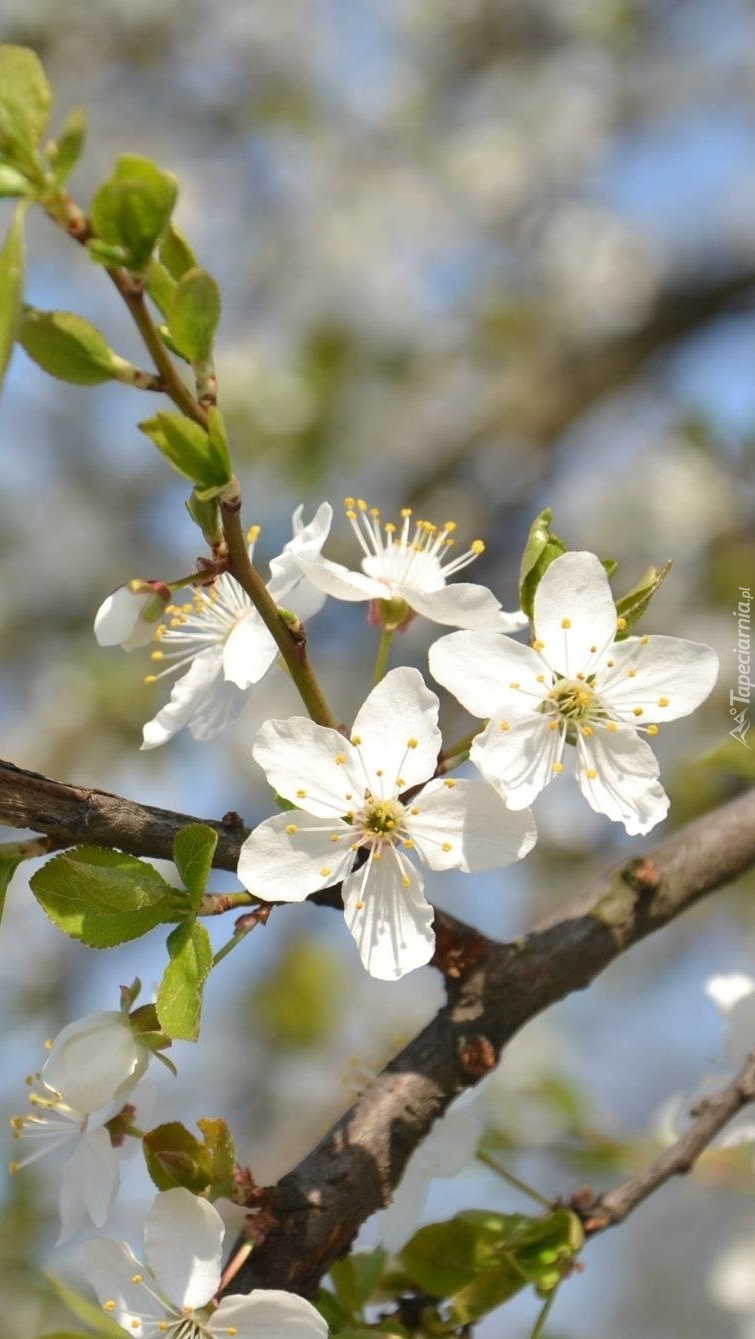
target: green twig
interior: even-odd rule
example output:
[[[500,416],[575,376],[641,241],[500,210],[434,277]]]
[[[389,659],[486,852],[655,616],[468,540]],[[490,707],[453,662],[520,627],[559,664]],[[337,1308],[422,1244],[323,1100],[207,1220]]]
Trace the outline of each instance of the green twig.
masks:
[[[376,685],[381,681],[385,674],[390,650],[395,632],[395,628],[387,629],[383,628],[375,665],[373,682]]]

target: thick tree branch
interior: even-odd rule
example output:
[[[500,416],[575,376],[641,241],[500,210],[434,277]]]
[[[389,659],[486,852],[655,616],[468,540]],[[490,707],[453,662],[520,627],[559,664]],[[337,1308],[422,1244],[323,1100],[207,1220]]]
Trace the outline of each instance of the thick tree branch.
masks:
[[[588,1235],[593,1235],[620,1223],[637,1207],[674,1176],[687,1174],[721,1131],[743,1108],[755,1101],[755,1051],[749,1057],[732,1082],[718,1093],[703,1100],[698,1106],[694,1122],[686,1132],[642,1171],[588,1204],[583,1203],[572,1205],[582,1218]]]

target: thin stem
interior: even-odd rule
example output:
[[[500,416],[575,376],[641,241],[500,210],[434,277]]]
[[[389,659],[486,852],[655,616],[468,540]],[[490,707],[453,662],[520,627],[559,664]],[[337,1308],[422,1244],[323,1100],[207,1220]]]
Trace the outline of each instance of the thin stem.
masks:
[[[376,660],[373,682],[376,685],[381,681],[385,674],[390,651],[395,633],[395,628],[387,629],[383,628]]]
[[[240,508],[238,503],[221,502],[223,528],[228,550],[228,569],[248,595],[277,644],[287,667],[312,720],[321,725],[337,729],[337,723],[324,696],[307,656],[305,634],[296,635],[283,620],[260,575],[250,560],[240,520]]]
[[[212,968],[215,968],[255,927],[256,922],[236,930],[229,940],[214,955],[212,961]]]
[[[217,916],[241,907],[260,905],[260,900],[247,891],[239,892],[215,894],[205,894],[202,899],[197,910],[196,914],[203,917]]]
[[[558,1291],[558,1285],[549,1295],[544,1304],[539,1314],[534,1328],[531,1335],[531,1339],[542,1339],[545,1325],[555,1302]]]
[[[553,1203],[508,1170],[504,1168],[489,1154],[483,1149],[477,1149],[476,1158],[494,1171],[514,1188],[547,1210],[552,1211]]]

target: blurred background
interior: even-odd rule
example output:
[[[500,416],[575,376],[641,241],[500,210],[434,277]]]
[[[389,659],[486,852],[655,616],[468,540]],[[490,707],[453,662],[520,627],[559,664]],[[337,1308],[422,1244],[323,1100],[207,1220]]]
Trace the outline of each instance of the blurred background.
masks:
[[[675,562],[645,627],[715,644],[722,658],[720,685],[704,709],[657,740],[673,814],[655,838],[753,780],[753,751],[730,738],[729,691],[736,683],[732,610],[755,575],[753,524],[755,217],[755,9],[749,0],[136,0],[1,0],[0,38],[36,48],[56,89],[53,128],[77,102],[89,109],[91,142],[70,188],[84,208],[119,152],[145,153],[181,179],[177,221],[225,294],[218,352],[220,394],[245,495],[245,523],[262,523],[261,566],[288,538],[292,508],[331,499],[336,513],[327,555],[353,566],[358,555],[340,501],[359,494],[388,516],[407,504],[436,523],[455,518],[460,542],[482,536],[487,552],[465,576],[490,585],[514,609],[520,552],[533,515],[548,504],[566,544],[620,560],[617,593],[633,585],[650,562]],[[125,387],[82,389],[49,380],[17,350],[1,410],[0,597],[3,756],[28,769],[205,817],[237,809],[250,824],[270,814],[270,796],[250,752],[263,719],[300,710],[277,669],[250,696],[240,725],[207,745],[181,734],[159,751],[139,752],[142,725],[166,699],[170,684],[143,685],[149,653],[98,649],[90,627],[103,596],[132,576],[171,578],[190,569],[202,543],[184,510],[186,489],[135,426],[156,404]],[[477,1105],[498,1157],[549,1196],[613,1184],[649,1157],[662,1105],[712,1071],[725,1079],[721,1021],[701,988],[711,973],[754,970],[753,883],[721,893],[521,1034]],[[429,968],[387,986],[366,977],[340,917],[325,909],[289,907],[246,940],[209,983],[206,1044],[174,1046],[180,1079],[157,1076],[157,1120],[223,1115],[261,1183],[275,1179],[311,1147],[353,1093],[439,1007],[441,986]],[[669,1189],[585,1253],[585,1271],[563,1286],[547,1339],[712,1339],[755,1335],[753,1208],[751,1153],[711,1154],[694,1178]],[[13,879],[0,946],[2,1100],[7,1114],[23,1109],[23,1076],[42,1062],[44,1039],[88,1009],[117,1007],[117,985],[138,975],[154,990],[165,958],[161,935],[105,956],[61,939],[28,894],[28,868]],[[525,866],[483,877],[435,876],[430,898],[493,935],[509,939],[566,904],[590,879],[648,843],[593,815],[565,776],[535,806],[541,841]],[[0,1219],[0,1290],[6,1339],[26,1339],[65,1325],[33,1262],[77,1278],[74,1250],[53,1254],[59,1165],[52,1158],[6,1183]],[[117,352],[143,365],[146,359],[106,277],[42,217],[31,219],[28,300],[42,308],[76,309],[99,326]],[[377,643],[362,606],[329,603],[308,629],[313,658],[338,717],[350,719],[366,693]],[[526,1203],[480,1166],[433,1187],[426,1216],[436,1219],[468,1206],[524,1211]],[[137,1158],[111,1230],[136,1246],[151,1188]],[[539,1305],[527,1294],[479,1328],[482,1339],[528,1337]],[[423,669],[436,628],[416,620],[398,651]],[[443,719],[454,736],[470,723],[446,702]],[[218,947],[232,924],[211,926]]]

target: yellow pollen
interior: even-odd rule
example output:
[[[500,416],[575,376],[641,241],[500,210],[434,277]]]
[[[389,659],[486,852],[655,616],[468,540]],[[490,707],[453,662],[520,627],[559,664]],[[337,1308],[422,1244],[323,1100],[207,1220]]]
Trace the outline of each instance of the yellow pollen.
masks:
[[[443,783],[447,788],[454,788],[457,784],[455,780],[456,779],[446,778]]]
[[[383,777],[383,769],[376,769],[375,775],[379,777]]]
[[[8,1171],[10,1175],[16,1175],[20,1169],[17,1162],[12,1161],[8,1163]]]
[[[562,629],[568,629],[572,626],[570,618],[562,618],[561,625]]]
[[[634,668],[630,668],[627,672],[628,677],[634,678],[637,674],[637,670]]]
[[[351,744],[358,747],[362,741],[360,736],[354,735],[351,738]]]
[[[505,721],[500,723],[500,729],[505,732],[509,731],[511,727],[509,722]]]
[[[164,653],[160,650],[155,650],[150,653],[150,659],[153,661],[161,661],[164,657]]]
[[[658,707],[665,707],[669,705],[669,699],[666,697],[662,697],[658,699]]]
[[[557,774],[563,772],[564,768],[564,764],[560,762],[555,762],[552,768],[553,772]]]
[[[579,672],[576,677],[580,681],[584,681],[585,677],[584,673]]]
[[[510,689],[514,690],[518,690],[520,688],[520,684],[518,681],[514,681],[509,684]]]
[[[352,508],[355,506],[355,499],[350,496],[344,499],[344,506]]]
[[[415,845],[414,841],[411,839],[405,839],[403,843],[405,849],[414,849]]]
[[[640,644],[644,645],[648,644],[650,640],[650,635],[646,634],[640,637]]]
[[[358,910],[362,910],[364,907],[364,902],[362,901],[358,901],[355,905],[355,909]]]
[[[608,730],[615,733],[618,729],[618,725],[614,722],[607,722],[607,728]]]
[[[406,888],[411,887],[412,881],[408,876],[402,876],[402,885]]]
[[[594,655],[597,651],[597,646],[594,645],[590,647],[590,653]]]
[[[289,823],[286,827],[285,831],[289,835],[295,835],[298,830],[298,825],[294,823]]]
[[[640,717],[643,713],[643,708],[639,707],[635,707],[633,710],[633,714],[637,717]]]
[[[441,849],[446,852],[451,851],[452,847],[452,843],[448,842],[444,842]]]
[[[227,1327],[226,1333],[231,1336],[235,1336],[238,1334],[238,1330],[236,1326]]]
[[[400,515],[402,519],[406,519],[412,516],[412,508],[404,508],[400,510]]]
[[[103,1303],[103,1309],[107,1312],[111,1312],[115,1310],[115,1301],[111,1299]]]
[[[627,623],[626,619],[623,617],[618,617],[616,623],[617,630],[622,631],[626,629]]]
[[[651,724],[647,726],[647,731],[648,735],[656,736],[659,732],[659,727],[655,724]]]
[[[346,756],[343,754],[339,754],[335,756],[335,763],[340,766],[345,764],[346,760]]]
[[[406,780],[402,777],[398,776],[396,779],[396,785],[399,789],[403,789],[406,785]]]
[[[582,733],[584,737],[589,737],[593,734],[593,730],[591,726],[586,725],[582,727]]]
[[[143,1281],[143,1277],[141,1274],[137,1273],[132,1276],[131,1282],[134,1284],[141,1284]]]
[[[382,853],[379,851],[375,851],[373,854],[373,860],[378,861],[382,859]]]
[[[593,769],[588,769],[586,773],[587,778],[591,780],[596,779],[598,775],[597,770]]]
[[[320,877],[329,877],[332,872],[330,868],[326,867],[322,867],[319,871]]]
[[[485,550],[485,546],[482,540],[476,539],[471,543],[470,548],[471,552],[478,556],[482,554]]]
[[[360,511],[365,512],[368,510],[368,505],[365,500],[360,498],[361,499],[357,499],[357,506]]]
[[[144,683],[147,685],[154,683],[156,680],[156,676],[152,675],[148,675],[144,677]]]
[[[130,1328],[136,1332],[141,1326],[142,1322],[138,1319],[135,1319],[130,1322]]]
[[[548,728],[551,730],[557,730],[560,724],[558,720],[553,720],[548,723]]]
[[[542,651],[545,647],[545,643],[539,639],[535,639],[532,644],[532,648],[537,651]]]
[[[450,520],[444,523],[444,530],[452,534],[457,528],[457,522]]]
[[[412,750],[417,748],[418,744],[418,740],[412,737],[407,740],[407,747]]]
[[[410,809],[410,812],[412,815],[416,815],[420,813],[420,809],[415,806]]]
[[[615,660],[609,660],[606,662],[608,667],[610,668],[614,667],[615,662],[613,661]]]
[[[307,793],[305,789],[301,788],[296,790],[296,794],[298,798],[305,798]]]
[[[356,512],[349,508],[346,512],[346,517],[350,522],[356,521],[357,517]]]
[[[331,843],[338,843],[341,837],[337,834],[332,834],[330,838]]]
[[[536,681],[539,683],[544,683],[545,681],[545,675],[541,674],[537,676]]]

